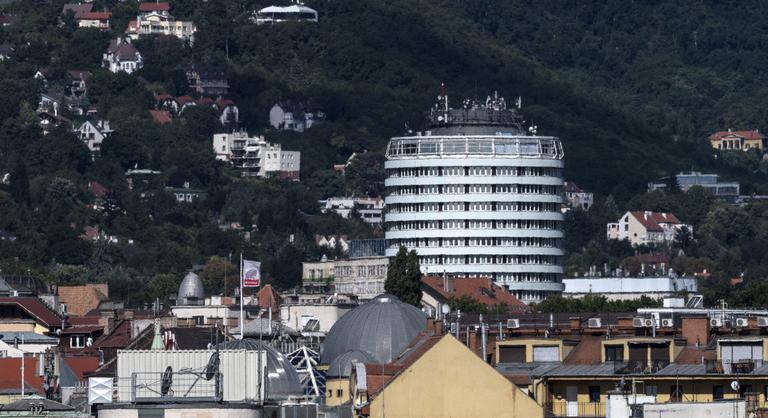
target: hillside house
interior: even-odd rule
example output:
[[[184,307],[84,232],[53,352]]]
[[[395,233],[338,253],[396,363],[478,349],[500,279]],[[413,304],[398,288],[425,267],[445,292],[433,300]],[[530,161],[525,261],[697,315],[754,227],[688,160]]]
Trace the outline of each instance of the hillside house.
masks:
[[[210,66],[200,67],[194,66],[186,71],[187,80],[190,88],[202,95],[207,95],[214,96],[227,94],[229,90],[228,77],[225,69]]]
[[[269,116],[270,124],[273,128],[281,130],[292,130],[298,132],[302,132],[325,119],[325,115],[322,111],[303,104],[288,102],[284,103],[277,103],[270,109]]]
[[[709,136],[710,143],[713,149],[722,151],[739,150],[746,151],[755,149],[762,151],[765,147],[765,136],[756,129],[749,131],[733,131],[731,129],[724,131],[717,132]]]
[[[276,177],[298,181],[300,177],[300,152],[282,150],[281,145],[266,142],[263,137],[249,137],[247,132],[237,131],[232,133],[214,134],[213,139],[213,148],[217,160],[231,163],[235,167],[242,170],[242,176]]]
[[[89,3],[68,3],[63,5],[61,15],[64,16],[71,14],[75,20],[82,19],[87,15],[92,12],[93,4]]]
[[[271,24],[287,22],[305,22],[318,23],[318,15],[317,11],[300,3],[287,6],[269,6],[261,9],[250,19],[258,25],[267,24]]]
[[[79,28],[95,28],[104,31],[110,30],[110,21],[112,14],[109,12],[90,12],[76,19]]]
[[[111,40],[106,52],[103,54],[102,63],[102,67],[108,69],[113,73],[124,72],[130,74],[142,68],[143,66],[143,59],[141,54],[130,42],[129,38],[118,37],[117,39]]]
[[[148,2],[139,4],[139,14],[136,19],[129,22],[128,27],[125,32],[131,39],[137,39],[141,36],[152,35],[163,35],[174,36],[180,39],[187,41],[191,44],[194,40],[194,35],[197,29],[193,22],[189,21],[179,21],[170,14],[170,4],[165,2]]]
[[[91,152],[92,156],[99,155],[103,141],[111,135],[115,131],[110,128],[109,120],[99,120],[97,121],[87,121],[74,131],[77,136],[86,144]]]
[[[565,211],[566,211],[572,208],[580,208],[587,211],[592,205],[594,201],[593,193],[583,191],[575,182],[565,180],[563,190],[566,199],[565,206]]]
[[[607,224],[607,238],[614,240],[627,240],[633,245],[661,245],[672,242],[677,234],[681,229],[685,228],[692,233],[693,229],[691,225],[683,224],[674,214],[646,211],[631,211],[623,215],[618,222]]]

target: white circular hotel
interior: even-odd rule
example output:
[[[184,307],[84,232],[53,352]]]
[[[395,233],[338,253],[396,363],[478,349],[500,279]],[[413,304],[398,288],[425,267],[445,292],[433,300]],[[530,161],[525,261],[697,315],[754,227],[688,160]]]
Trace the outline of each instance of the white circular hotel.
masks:
[[[484,103],[465,101],[461,109],[449,109],[447,95],[440,93],[438,104],[428,115],[428,130],[415,136],[392,138],[387,148],[385,225],[388,257],[394,256],[401,246],[418,251],[422,273],[464,277],[490,277],[526,303],[538,302],[551,295],[563,293],[562,264],[563,216],[561,212],[563,177],[563,148],[558,138],[528,134],[522,129],[522,120],[516,110],[507,108],[503,98],[489,97]]]

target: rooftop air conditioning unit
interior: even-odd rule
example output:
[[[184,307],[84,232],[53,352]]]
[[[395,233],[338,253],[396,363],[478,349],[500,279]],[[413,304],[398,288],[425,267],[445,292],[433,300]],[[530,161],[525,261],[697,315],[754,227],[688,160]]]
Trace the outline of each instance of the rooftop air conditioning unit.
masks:
[[[736,319],[735,323],[737,328],[744,328],[748,326],[748,318],[740,317],[742,318],[736,318]]]
[[[643,320],[644,327],[654,327],[655,325],[655,320],[652,318],[647,318]]]
[[[723,327],[723,322],[722,318],[711,318],[710,321],[710,326],[714,328],[719,328]]]
[[[644,323],[645,319],[641,317],[636,317],[634,318],[633,319],[633,327],[638,328],[640,328],[645,327]]]
[[[768,317],[758,317],[757,319],[757,323],[758,327],[768,327]]]
[[[661,320],[661,327],[668,328],[673,328],[674,326],[674,324],[673,319],[669,318],[664,318],[662,319]]]
[[[590,318],[588,321],[588,328],[601,328],[601,318]]]
[[[507,328],[510,329],[516,329],[520,328],[520,323],[519,319],[507,319]]]

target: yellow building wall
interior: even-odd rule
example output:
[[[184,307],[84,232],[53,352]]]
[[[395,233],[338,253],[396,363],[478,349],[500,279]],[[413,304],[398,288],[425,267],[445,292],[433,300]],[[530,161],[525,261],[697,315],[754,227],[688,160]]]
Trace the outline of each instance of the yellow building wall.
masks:
[[[733,378],[685,377],[677,378],[673,377],[655,378],[648,376],[637,377],[635,388],[639,394],[644,394],[646,389],[650,386],[656,386],[656,403],[671,402],[671,390],[677,383],[681,387],[683,394],[682,402],[713,402],[713,387],[717,385],[722,386],[724,390],[724,399],[738,398],[740,396],[729,387]],[[586,377],[582,379],[565,380],[550,380],[552,387],[551,399],[554,404],[565,404],[567,400],[567,386],[577,386],[577,403],[589,403],[589,386],[600,386],[600,403],[607,403],[607,392],[615,389],[619,379],[607,380],[601,380]],[[743,386],[752,385],[752,392],[758,393],[760,402],[768,401],[765,396],[765,387],[768,382],[765,378],[746,379],[742,376],[739,383]],[[543,405],[548,402],[546,394],[540,391],[536,401]],[[631,387],[633,378],[625,378],[625,382]]]
[[[45,335],[49,332],[48,328],[36,323],[30,322],[10,322],[8,323],[0,323],[0,333],[5,332],[33,332],[41,335]]]
[[[352,401],[349,393],[349,378],[344,378],[342,379],[328,379],[326,382],[326,405],[331,406],[337,406]]]
[[[370,406],[370,417],[375,418],[382,417],[511,417],[532,418],[543,417],[543,409],[533,400],[452,336],[446,335],[417,361],[405,370],[372,399]]]
[[[500,352],[499,347],[510,346],[517,346],[515,347],[525,346],[526,350],[526,362],[533,362],[533,347],[550,347],[555,346],[559,347],[561,361],[566,357],[567,353],[562,340],[549,339],[540,339],[518,339],[497,341],[495,353],[495,362],[500,363]],[[573,347],[569,347],[567,351],[570,352]]]

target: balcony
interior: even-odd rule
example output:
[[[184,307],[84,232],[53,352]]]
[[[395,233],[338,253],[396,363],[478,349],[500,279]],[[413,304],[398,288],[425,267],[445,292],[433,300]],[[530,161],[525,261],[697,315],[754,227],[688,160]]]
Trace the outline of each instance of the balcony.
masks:
[[[564,417],[595,418],[599,417],[604,418],[606,415],[606,404],[599,402],[580,402],[554,401],[556,402],[545,404],[545,418]]]
[[[393,159],[419,157],[484,156],[521,158],[562,159],[564,155],[562,145],[559,139],[552,137],[518,136],[493,136],[483,135],[481,136],[417,136],[393,138],[389,143],[386,152],[387,159]]]

